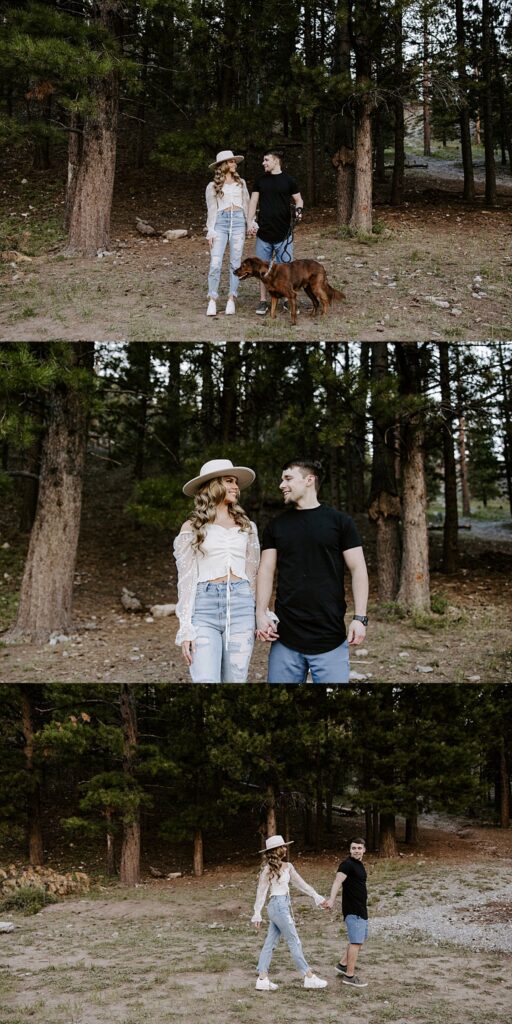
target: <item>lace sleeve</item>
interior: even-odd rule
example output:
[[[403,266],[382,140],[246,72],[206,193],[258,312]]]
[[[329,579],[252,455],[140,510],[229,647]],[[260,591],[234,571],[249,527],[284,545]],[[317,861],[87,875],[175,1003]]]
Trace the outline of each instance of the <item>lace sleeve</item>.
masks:
[[[178,573],[178,602],[176,608],[176,613],[180,624],[175,643],[179,646],[186,640],[195,640],[197,636],[197,628],[192,625],[192,617],[194,610],[198,574],[197,559],[192,547],[193,531],[182,531],[176,538],[174,544],[174,556],[176,561]]]
[[[269,887],[270,883],[270,877],[268,867],[266,864],[260,873],[257,890],[254,908],[254,912],[250,922],[255,923],[259,923],[262,919],[261,914]]]
[[[324,901],[324,897],[318,894],[314,888],[307,883],[305,881],[296,870],[292,864],[290,864],[290,879],[298,889],[312,898],[317,906]]]
[[[256,582],[256,577],[259,565],[260,557],[260,548],[256,524],[251,521],[251,532],[248,539],[246,555],[246,572],[250,585],[253,596],[255,596]]]

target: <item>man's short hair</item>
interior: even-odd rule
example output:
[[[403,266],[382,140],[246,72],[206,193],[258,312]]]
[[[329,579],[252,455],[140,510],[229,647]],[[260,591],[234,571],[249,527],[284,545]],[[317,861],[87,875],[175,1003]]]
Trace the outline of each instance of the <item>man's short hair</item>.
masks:
[[[323,469],[322,464],[318,461],[301,458],[288,460],[282,468],[282,472],[288,469],[296,467],[303,471],[303,475],[312,474],[315,478],[315,488],[317,493],[319,491],[323,477]]]
[[[349,841],[349,849],[352,844],[356,844],[361,845],[366,849],[366,843],[364,838],[357,836],[356,837],[352,837]]]
[[[280,160],[281,166],[283,165],[285,156],[284,151],[279,149],[267,149],[264,156],[271,155]]]

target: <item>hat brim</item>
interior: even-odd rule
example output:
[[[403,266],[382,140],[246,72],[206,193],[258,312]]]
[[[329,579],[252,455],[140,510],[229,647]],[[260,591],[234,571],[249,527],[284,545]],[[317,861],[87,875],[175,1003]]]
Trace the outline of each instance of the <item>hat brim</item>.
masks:
[[[187,482],[183,487],[183,493],[188,497],[193,497],[197,491],[202,485],[210,480],[227,476],[236,476],[239,488],[243,490],[250,486],[255,479],[256,474],[253,470],[247,467],[231,467],[223,471],[215,470],[195,478]]]
[[[222,160],[213,162],[208,165],[209,169],[213,169],[220,165],[221,163],[228,162],[231,160],[235,160],[237,164],[241,163],[245,158],[241,155],[236,155],[236,156],[224,158]]]
[[[274,849],[279,849],[282,845],[286,846],[291,845],[295,842],[293,841],[288,841],[278,845],[279,846],[272,847],[269,849],[265,848],[259,851],[259,853],[268,853],[272,851]]]

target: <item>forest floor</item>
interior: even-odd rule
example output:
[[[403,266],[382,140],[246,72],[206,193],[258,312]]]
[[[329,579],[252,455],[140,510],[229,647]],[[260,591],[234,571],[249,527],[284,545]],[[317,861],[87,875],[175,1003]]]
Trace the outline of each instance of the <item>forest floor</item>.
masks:
[[[293,893],[294,914],[307,959],[329,985],[324,991],[305,991],[283,943],[274,954],[271,977],[280,987],[274,994],[254,991],[256,961],[265,930],[255,931],[250,922],[258,870],[257,859],[234,853],[235,863],[209,866],[203,877],[155,881],[147,875],[134,891],[115,886],[97,886],[84,898],[67,898],[32,917],[3,912],[2,917],[15,923],[15,931],[0,935],[0,1024],[164,1024],[187,1024],[198,1019],[213,1024],[315,1024],[495,1024],[509,1024],[512,1001],[512,832],[432,818],[420,822],[420,840],[413,852],[401,845],[399,857],[383,860],[368,854],[370,937],[359,957],[358,972],[369,987],[351,992],[333,971],[345,941],[339,909],[331,914],[317,910],[305,895]],[[327,895],[342,852],[307,854],[296,844],[293,859],[301,874],[320,892]],[[168,861],[165,870],[176,870]]]
[[[334,202],[308,210],[295,238],[295,258],[315,258],[325,264],[330,281],[346,293],[346,302],[337,304],[326,317],[310,318],[309,301],[303,295],[298,327],[290,327],[289,315],[280,310],[275,321],[255,315],[259,285],[254,279],[241,282],[237,316],[206,318],[206,281],[209,258],[203,235],[203,182],[172,178],[154,170],[120,175],[113,208],[111,251],[91,260],[63,256],[62,215],[63,182],[56,172],[36,172],[17,166],[6,178],[0,198],[0,234],[3,238],[0,271],[0,338],[4,340],[205,341],[387,340],[398,341],[455,340],[481,341],[512,338],[512,177],[498,168],[498,204],[494,209],[485,208],[483,166],[475,166],[477,201],[470,205],[461,199],[462,168],[454,161],[433,158],[407,168],[404,203],[399,209],[388,205],[389,181],[375,189],[375,234],[370,238],[341,237],[336,228]],[[168,244],[161,238],[142,238],[135,229],[136,215],[149,222],[159,231],[185,226],[191,236]],[[246,244],[245,255],[253,255],[253,240]],[[17,252],[29,257],[18,261]]]
[[[122,587],[135,592],[145,607],[176,601],[176,576],[169,535],[155,529],[136,525],[123,511],[128,495],[126,473],[88,474],[75,579],[74,628],[68,638],[53,645],[3,644],[0,636],[0,682],[189,682],[188,672],[174,640],[178,625],[176,616],[155,620],[148,614],[125,613],[120,603]],[[440,574],[442,531],[431,531],[431,587],[438,613],[412,618],[399,618],[393,606],[384,613],[370,600],[370,625],[364,647],[350,657],[355,681],[398,683],[415,682],[443,683],[458,682],[493,683],[512,682],[512,648],[510,625],[512,602],[512,520],[505,518],[496,523],[471,521],[471,529],[460,530],[461,566],[454,576]],[[9,515],[0,516],[0,628],[5,629],[13,619],[28,538],[16,533],[14,509]],[[371,576],[371,594],[376,592],[374,535],[366,516],[356,517],[362,536]],[[251,661],[250,682],[265,682],[268,648],[258,641]],[[347,604],[352,607],[348,585]]]

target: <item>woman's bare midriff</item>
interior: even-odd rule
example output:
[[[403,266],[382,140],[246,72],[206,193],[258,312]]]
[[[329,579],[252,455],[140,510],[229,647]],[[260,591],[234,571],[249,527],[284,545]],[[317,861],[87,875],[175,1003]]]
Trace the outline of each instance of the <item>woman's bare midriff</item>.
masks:
[[[218,583],[223,583],[228,581],[228,575],[220,578],[211,579],[207,582]],[[236,581],[240,581],[243,579],[235,575],[236,574],[231,573],[229,579]]]

